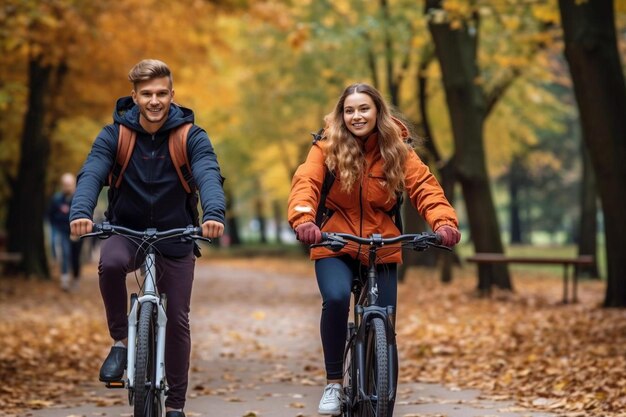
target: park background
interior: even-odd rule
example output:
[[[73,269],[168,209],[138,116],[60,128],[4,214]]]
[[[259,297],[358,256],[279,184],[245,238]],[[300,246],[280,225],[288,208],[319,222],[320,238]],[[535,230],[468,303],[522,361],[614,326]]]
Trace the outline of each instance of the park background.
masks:
[[[62,172],[78,172],[101,126],[111,122],[114,100],[130,93],[127,71],[143,57],[166,61],[173,71],[177,103],[195,110],[196,123],[206,129],[217,153],[224,177],[228,206],[226,234],[218,244],[204,249],[209,257],[261,256],[300,260],[306,256],[284,220],[291,177],[311,146],[311,132],[317,131],[344,87],[359,80],[374,85],[412,125],[421,140],[416,150],[440,180],[459,215],[463,239],[454,256],[408,256],[405,266],[432,267],[439,280],[455,285],[457,276],[469,275],[477,296],[518,290],[509,267],[463,267],[463,258],[477,252],[564,256],[591,254],[598,264],[577,274],[598,281],[590,285],[603,295],[593,300],[594,306],[626,307],[626,197],[626,88],[624,84],[626,45],[626,0],[449,0],[441,1],[375,0],[297,1],[209,0],[94,2],[75,0],[35,1],[5,0],[0,5],[0,217],[3,251],[21,254],[21,262],[4,264],[3,286],[8,278],[59,279],[50,261],[44,210]],[[420,231],[426,228],[405,203],[405,231]],[[626,393],[619,382],[616,397]],[[558,279],[561,270],[546,270]]]

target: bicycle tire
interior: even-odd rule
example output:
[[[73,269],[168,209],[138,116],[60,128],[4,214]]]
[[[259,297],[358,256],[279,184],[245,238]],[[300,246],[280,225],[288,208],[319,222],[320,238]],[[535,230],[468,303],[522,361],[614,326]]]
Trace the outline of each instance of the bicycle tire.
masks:
[[[141,304],[137,329],[136,358],[135,366],[134,393],[134,417],[161,417],[162,411],[160,396],[155,388],[154,380],[156,372],[155,360],[156,356],[155,335],[155,317],[154,304],[150,303]]]
[[[365,386],[363,390],[366,396],[360,404],[360,415],[364,417],[389,417],[389,366],[388,347],[386,331],[386,326],[381,318],[376,317],[371,320],[369,326],[365,352]]]

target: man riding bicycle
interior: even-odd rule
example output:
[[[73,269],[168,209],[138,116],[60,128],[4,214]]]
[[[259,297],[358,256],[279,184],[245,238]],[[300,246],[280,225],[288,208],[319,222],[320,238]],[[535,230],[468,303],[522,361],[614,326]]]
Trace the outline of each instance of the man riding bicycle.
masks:
[[[216,238],[223,234],[225,219],[225,200],[222,186],[223,180],[215,152],[205,131],[193,124],[187,134],[186,149],[193,179],[191,192],[187,191],[174,164],[169,145],[170,133],[184,124],[194,123],[193,111],[173,103],[174,94],[172,74],[167,65],[161,61],[149,59],[141,61],[132,68],[128,77],[133,86],[131,96],[118,99],[113,115],[114,123],[105,126],[96,139],[80,172],[70,214],[71,233],[76,237],[92,232],[92,217],[100,191],[109,181],[111,173],[120,168],[117,159],[121,124],[137,136],[120,183],[110,185],[106,216],[109,223],[139,230],[154,228],[161,230],[182,227],[197,223],[195,191],[197,185],[203,212],[201,223],[203,237]],[[167,417],[183,417],[187,386],[191,344],[189,321],[190,302],[197,249],[191,241],[170,240],[156,243],[159,292],[167,294],[167,318],[165,356],[166,372],[169,389],[165,403]],[[126,274],[138,268],[143,260],[136,257],[137,245],[120,236],[112,236],[102,244],[98,271],[100,287],[105,307],[109,331],[114,343],[100,370],[100,381],[112,382],[121,380],[126,364],[126,340],[128,332]]]

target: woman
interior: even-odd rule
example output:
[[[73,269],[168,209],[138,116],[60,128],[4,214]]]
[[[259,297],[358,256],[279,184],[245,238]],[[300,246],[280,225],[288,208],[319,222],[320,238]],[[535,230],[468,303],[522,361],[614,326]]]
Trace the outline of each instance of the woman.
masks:
[[[378,233],[386,237],[394,236],[400,233],[389,214],[395,204],[397,192],[406,191],[409,199],[435,232],[441,236],[443,245],[451,247],[460,241],[456,213],[447,200],[437,180],[408,144],[409,130],[397,119],[392,117],[388,106],[378,91],[367,84],[354,84],[347,87],[339,99],[333,112],[326,116],[326,126],[322,140],[317,141],[311,149],[307,158],[294,175],[288,206],[289,221],[299,240],[307,245],[321,241],[321,231],[314,221],[327,168],[336,177],[324,203],[331,213],[320,226],[323,231],[349,233],[365,237]],[[348,245],[337,254],[325,248],[314,248],[311,253],[322,298],[321,334],[327,378],[327,383],[319,407],[319,414],[339,415],[341,411],[341,387],[343,372],[343,353],[349,310],[352,278],[361,266],[368,263],[367,252],[356,245]],[[378,306],[396,305],[397,293],[397,265],[401,260],[401,253],[397,247],[379,251]]]

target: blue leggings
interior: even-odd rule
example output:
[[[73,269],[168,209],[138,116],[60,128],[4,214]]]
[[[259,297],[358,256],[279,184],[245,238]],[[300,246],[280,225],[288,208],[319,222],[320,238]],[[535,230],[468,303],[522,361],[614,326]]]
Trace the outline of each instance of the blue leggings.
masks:
[[[346,338],[349,313],[352,282],[354,275],[359,276],[359,271],[367,268],[358,261],[346,255],[339,257],[318,259],[315,263],[315,268],[318,284],[322,297],[322,308],[320,328],[327,378],[329,380],[337,380],[343,378],[343,356]],[[397,299],[397,264],[383,264],[378,266],[378,299],[376,305],[381,306],[386,306],[390,305],[396,307]]]

